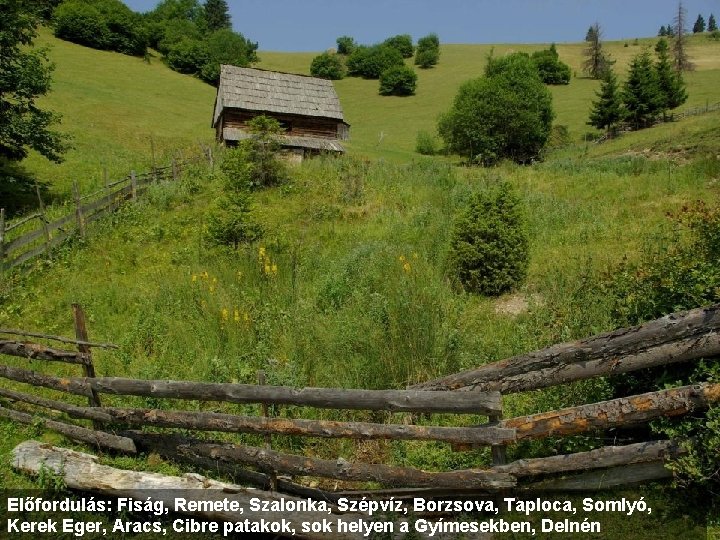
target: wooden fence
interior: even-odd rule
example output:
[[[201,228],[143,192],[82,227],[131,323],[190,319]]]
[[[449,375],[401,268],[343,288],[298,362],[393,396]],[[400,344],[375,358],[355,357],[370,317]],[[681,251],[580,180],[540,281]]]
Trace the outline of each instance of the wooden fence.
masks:
[[[38,211],[13,222],[6,221],[5,209],[0,208],[0,278],[4,271],[17,267],[37,257],[46,255],[73,235],[85,236],[86,226],[90,223],[115,211],[126,201],[135,201],[155,182],[178,180],[184,167],[191,163],[199,162],[203,157],[199,156],[185,159],[173,159],[169,165],[161,167],[153,167],[150,171],[139,173],[132,171],[125,177],[117,181],[106,182],[102,189],[85,195],[80,195],[77,183],[73,183],[73,202],[71,211],[60,217],[50,220],[40,192],[36,185],[36,193],[38,201]],[[211,164],[213,159],[211,148],[203,148],[204,157],[209,160]],[[28,231],[28,223],[35,226]]]
[[[468,493],[507,489],[559,491],[597,489],[671,477],[664,461],[683,452],[673,441],[657,440],[601,447],[590,451],[506,463],[505,448],[526,440],[596,433],[613,428],[641,425],[659,417],[673,417],[708,408],[720,402],[720,384],[708,383],[670,389],[513,418],[502,418],[502,394],[523,392],[579,380],[720,356],[720,305],[670,315],[648,323],[529,353],[401,390],[368,390],[307,388],[187,381],[147,380],[95,376],[91,349],[113,345],[89,342],[81,309],[74,305],[76,339],[0,329],[0,354],[33,360],[68,363],[82,367],[84,377],[55,376],[12,365],[0,365],[0,378],[88,398],[87,407],[0,386],[0,416],[24,423],[38,423],[75,440],[119,452],[149,451],[202,468],[228,472],[249,483],[293,494],[333,500],[348,494],[408,497],[418,493],[433,494],[445,492]],[[272,450],[269,436],[436,441],[448,443],[457,451],[490,446],[494,463],[488,468],[430,472],[408,467],[315,458]],[[488,419],[484,424],[467,426],[417,425],[412,422],[395,423],[312,420],[268,415],[268,405],[431,414],[474,415]],[[165,408],[105,407],[101,402],[101,395],[109,395],[261,405],[260,413],[246,415]],[[308,488],[277,475],[320,477],[356,482],[377,482],[391,490],[328,492]],[[225,440],[209,440],[192,432],[252,433],[266,436],[265,446],[249,446]],[[74,344],[76,351],[16,339],[22,335]],[[37,416],[40,410],[56,411],[55,416]],[[93,427],[72,422],[67,418],[93,422]]]

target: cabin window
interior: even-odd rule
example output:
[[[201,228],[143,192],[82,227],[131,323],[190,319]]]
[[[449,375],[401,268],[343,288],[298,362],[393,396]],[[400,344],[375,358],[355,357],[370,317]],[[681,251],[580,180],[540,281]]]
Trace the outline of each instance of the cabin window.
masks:
[[[280,127],[282,131],[287,132],[293,131],[292,130],[292,126],[291,122],[282,120],[279,120]]]

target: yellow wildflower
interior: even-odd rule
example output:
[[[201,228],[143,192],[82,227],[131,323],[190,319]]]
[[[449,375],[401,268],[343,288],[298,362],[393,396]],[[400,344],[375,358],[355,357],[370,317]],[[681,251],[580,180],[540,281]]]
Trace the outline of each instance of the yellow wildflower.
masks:
[[[215,291],[215,287],[212,285],[210,285],[209,288],[209,292],[212,293]]]
[[[277,274],[278,270],[278,268],[277,264],[272,264],[271,270],[273,274]]]
[[[245,323],[249,323],[250,321],[250,317],[248,313],[249,312],[244,312],[243,317],[243,319]]]
[[[196,274],[193,274],[192,277],[192,282],[196,282],[198,277]]]
[[[260,246],[258,250],[258,258],[261,259],[265,258],[266,254],[266,248],[262,246]]]
[[[236,308],[234,310],[234,314],[233,318],[234,322],[239,323],[241,319],[240,316],[239,310]]]
[[[269,263],[265,263],[264,267],[264,271],[266,275],[270,274],[271,272],[271,267]]]
[[[223,321],[227,321],[229,317],[229,312],[227,308],[223,308],[221,311],[221,318]]]
[[[242,271],[238,270],[237,273],[237,279],[240,280],[242,279],[243,273]]]
[[[399,259],[400,262],[405,262],[406,259],[404,255],[400,255],[398,259]]]
[[[207,271],[204,271],[201,275],[203,279],[207,280],[209,279],[209,275]]]
[[[403,270],[407,273],[409,273],[411,270],[411,266],[409,262],[405,262],[403,265]]]
[[[412,256],[414,257],[412,258],[417,260],[418,258],[419,257],[417,252],[413,252]]]

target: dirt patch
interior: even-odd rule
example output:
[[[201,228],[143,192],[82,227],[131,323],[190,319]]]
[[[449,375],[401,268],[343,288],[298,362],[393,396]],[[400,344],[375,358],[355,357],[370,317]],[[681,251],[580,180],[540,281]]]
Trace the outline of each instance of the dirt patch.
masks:
[[[531,304],[537,304],[541,301],[539,295],[535,294],[529,296],[519,293],[509,294],[496,300],[494,310],[496,314],[516,317],[529,311]]]

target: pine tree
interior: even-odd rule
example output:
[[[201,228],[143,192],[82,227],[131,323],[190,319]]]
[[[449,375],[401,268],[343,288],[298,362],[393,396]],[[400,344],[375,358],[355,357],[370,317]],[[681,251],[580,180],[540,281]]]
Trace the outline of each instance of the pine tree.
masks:
[[[208,30],[212,32],[223,29],[231,29],[231,19],[228,6],[226,0],[206,0],[204,7],[205,17]]]
[[[602,32],[597,22],[588,31],[588,46],[584,51],[585,59],[583,64],[583,68],[592,78],[597,79],[603,78],[607,70],[610,69],[613,63],[602,49],[602,41],[601,43]]]
[[[658,35],[659,37],[663,37],[667,36],[667,31],[664,25],[662,27],[661,25],[659,32],[658,30]]]
[[[614,134],[618,124],[623,120],[624,116],[621,95],[616,76],[611,69],[607,69],[600,91],[596,93],[598,100],[593,102],[588,124],[599,129],[605,129],[610,135]]]
[[[675,33],[674,28],[672,24],[668,24],[666,28],[666,36],[669,37],[674,37],[675,35]]]
[[[647,50],[638,55],[632,60],[622,94],[624,104],[627,111],[627,118],[633,125],[637,129],[645,127],[651,123],[663,108],[663,97],[658,86],[657,74],[654,68],[651,57]]]
[[[666,39],[660,39],[656,45],[655,50],[657,57],[657,62],[655,68],[658,86],[661,95],[663,116],[665,111],[674,109],[686,102],[688,96],[681,73],[673,70],[671,62],[669,58],[669,47]]]
[[[586,34],[585,39],[588,42],[595,41],[596,37],[595,26],[590,26]]]
[[[708,19],[707,30],[710,32],[716,31],[718,29],[717,25],[716,20],[713,14],[710,14],[709,18]]]
[[[693,27],[693,33],[701,33],[705,31],[705,21],[701,14],[699,14]]]
[[[693,70],[694,66],[688,56],[686,49],[686,12],[681,1],[678,5],[678,10],[675,18],[673,52],[674,66],[676,71],[680,72]]]

